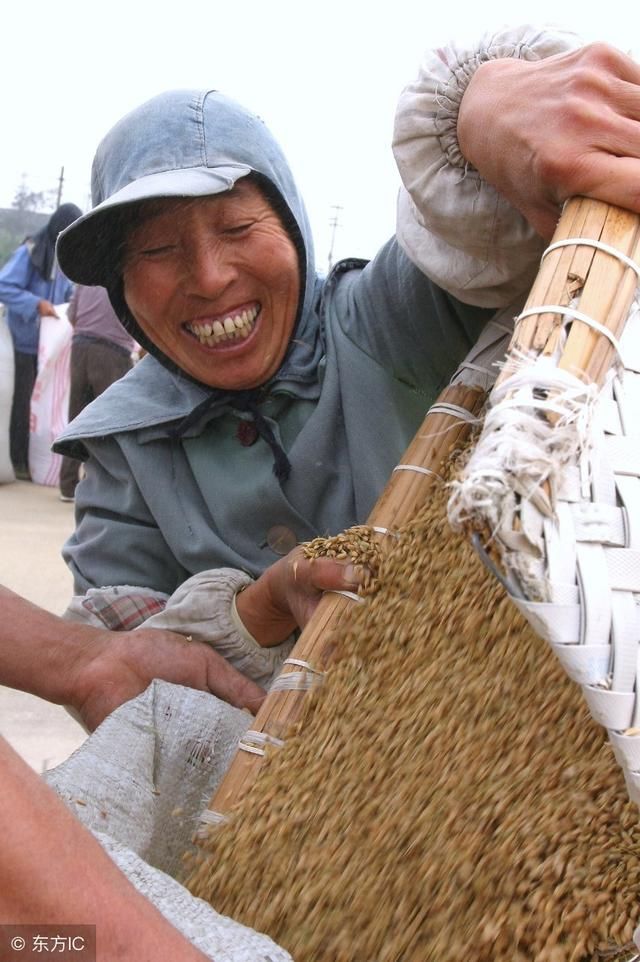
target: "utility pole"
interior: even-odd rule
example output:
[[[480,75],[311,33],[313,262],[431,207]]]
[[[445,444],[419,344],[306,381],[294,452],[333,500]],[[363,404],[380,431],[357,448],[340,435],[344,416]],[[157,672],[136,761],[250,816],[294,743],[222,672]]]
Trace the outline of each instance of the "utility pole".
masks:
[[[330,226],[332,229],[329,254],[328,257],[328,272],[330,272],[333,265],[333,256],[334,246],[337,228],[341,226],[339,222],[339,212],[343,210],[343,207],[339,205],[332,205],[331,208],[334,212],[330,220]]]
[[[57,200],[56,207],[59,207],[61,203],[63,186],[64,180],[64,166],[62,166],[60,170],[59,180],[58,185]]]

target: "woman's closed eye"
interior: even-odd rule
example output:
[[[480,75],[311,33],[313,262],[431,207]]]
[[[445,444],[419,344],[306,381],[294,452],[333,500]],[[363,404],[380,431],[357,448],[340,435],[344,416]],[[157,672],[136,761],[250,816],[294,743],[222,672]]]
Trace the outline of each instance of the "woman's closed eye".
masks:
[[[224,228],[224,233],[229,236],[240,236],[244,234],[254,225],[255,221],[248,221],[237,224],[230,225]]]
[[[134,256],[153,257],[169,253],[176,250],[177,245],[173,244],[166,244],[154,246],[144,248],[134,253]]]

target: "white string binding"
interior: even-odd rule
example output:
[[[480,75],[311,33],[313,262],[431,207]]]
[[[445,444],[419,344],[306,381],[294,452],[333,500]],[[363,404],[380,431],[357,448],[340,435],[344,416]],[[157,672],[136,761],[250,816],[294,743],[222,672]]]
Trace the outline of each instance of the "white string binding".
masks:
[[[424,475],[438,477],[441,481],[441,476],[430,469],[421,466],[406,464],[400,464],[393,468],[393,471],[413,471]]]
[[[359,603],[365,603],[365,599],[353,592],[348,591],[344,590],[332,589],[328,589],[324,594],[330,593],[337,594]]]
[[[568,239],[560,240],[550,245],[544,252],[541,259],[542,259],[553,250],[568,246],[589,246],[605,252],[615,257],[628,267],[634,271],[640,280],[640,266],[631,258],[616,248],[599,240],[587,238],[570,238]]]
[[[287,691],[308,691],[320,686],[324,676],[320,673],[315,673],[312,671],[301,671],[299,672],[290,672],[280,674],[273,683],[270,688],[270,692]]]
[[[521,587],[521,592],[527,597],[549,602],[549,589],[544,568],[541,530],[520,524],[521,514],[520,504],[529,501],[545,517],[554,511],[546,496],[543,483],[550,480],[553,491],[557,486],[555,481],[567,463],[580,462],[580,452],[588,448],[593,422],[592,409],[597,393],[596,385],[587,385],[570,372],[556,368],[552,358],[541,357],[531,364],[523,357],[521,366],[493,392],[480,439],[459,480],[451,484],[452,493],[448,508],[450,524],[457,529],[479,518],[503,543],[502,559],[505,569]],[[550,410],[560,416],[552,422],[540,414]]]
[[[205,809],[199,817],[199,822],[205,825],[209,825],[216,826],[224,823],[228,821],[228,817],[226,815],[207,809]]]
[[[379,534],[392,537],[396,539],[400,537],[399,533],[388,528],[381,526],[371,526],[373,531]]]
[[[477,420],[477,416],[463,407],[450,403],[442,402],[432,405],[429,409],[429,414],[438,413],[449,415],[468,423],[475,423]]]
[[[621,362],[624,363],[622,358],[620,344],[618,340],[611,331],[594,319],[583,313],[573,308],[559,305],[543,305],[530,308],[522,312],[516,319],[516,324],[526,317],[548,313],[557,314],[581,321],[604,336],[609,340],[619,357]]]
[[[321,676],[323,676],[324,672],[314,667],[309,663],[303,660],[294,658],[288,658],[282,663],[285,665],[292,665],[304,668],[305,670]]]
[[[238,745],[238,749],[248,753],[263,756],[265,755],[265,746],[271,746],[280,748],[284,745],[284,741],[265,732],[254,730],[247,730]]]

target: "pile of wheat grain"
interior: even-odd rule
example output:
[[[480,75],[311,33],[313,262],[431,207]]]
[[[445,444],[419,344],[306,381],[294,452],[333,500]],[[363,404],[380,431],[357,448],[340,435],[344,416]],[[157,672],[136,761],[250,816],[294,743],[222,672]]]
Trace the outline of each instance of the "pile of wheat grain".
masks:
[[[204,861],[194,869],[188,886],[218,910],[271,935],[299,962],[590,962],[603,951],[627,943],[640,916],[640,836],[637,809],[628,801],[622,778],[602,730],[590,720],[578,688],[569,682],[543,641],[537,639],[464,542],[452,534],[445,520],[446,489],[440,489],[381,564],[378,592],[354,608],[341,644],[341,655],[309,709],[300,732],[266,763],[254,788],[227,825],[213,831]]]

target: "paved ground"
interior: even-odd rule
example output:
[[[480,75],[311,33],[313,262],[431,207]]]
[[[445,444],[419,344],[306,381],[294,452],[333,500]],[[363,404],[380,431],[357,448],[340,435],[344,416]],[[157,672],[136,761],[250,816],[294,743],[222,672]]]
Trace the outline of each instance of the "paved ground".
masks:
[[[73,504],[59,502],[57,489],[23,482],[0,485],[0,583],[58,615],[65,609],[72,592],[71,577],[60,556],[61,545],[73,529]],[[85,738],[84,730],[62,709],[35,697],[0,687],[0,732],[35,770],[42,771],[64,760]]]

